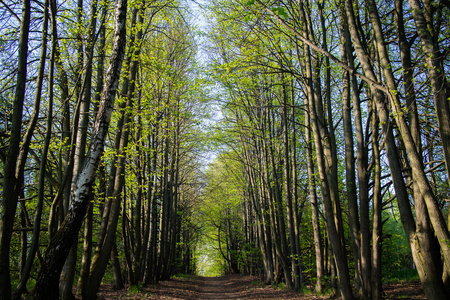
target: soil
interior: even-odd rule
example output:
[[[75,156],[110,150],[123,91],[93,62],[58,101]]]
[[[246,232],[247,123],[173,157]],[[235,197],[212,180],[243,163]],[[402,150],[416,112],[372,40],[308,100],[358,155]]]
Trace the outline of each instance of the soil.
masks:
[[[97,299],[174,299],[194,300],[192,299],[249,299],[253,300],[260,299],[300,299],[304,300],[323,299],[340,299],[330,295],[318,296],[310,292],[301,294],[287,290],[264,285],[257,277],[244,275],[227,275],[229,276],[215,277],[187,276],[182,278],[174,278],[170,280],[161,282],[157,285],[152,285],[140,288],[135,287],[125,290],[114,291],[111,285],[102,285]],[[426,299],[423,292],[420,282],[413,282],[384,285],[385,299],[393,300],[400,299]]]

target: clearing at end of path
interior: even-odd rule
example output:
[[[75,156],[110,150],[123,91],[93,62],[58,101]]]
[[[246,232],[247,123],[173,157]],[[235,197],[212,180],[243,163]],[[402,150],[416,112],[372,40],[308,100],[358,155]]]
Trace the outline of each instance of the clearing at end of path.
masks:
[[[138,289],[114,291],[111,285],[102,285],[97,299],[169,299],[173,300],[178,299],[190,300],[199,299],[243,299],[247,300],[268,299],[299,299],[304,300],[327,299],[331,299],[331,296],[318,296],[311,294],[301,294],[286,290],[263,285],[256,276],[240,275],[226,275],[228,276],[214,277],[188,276],[181,278],[176,278]],[[412,299],[419,300],[426,299],[419,282],[413,282],[409,283],[388,285],[384,286],[387,298],[391,300],[402,299]]]

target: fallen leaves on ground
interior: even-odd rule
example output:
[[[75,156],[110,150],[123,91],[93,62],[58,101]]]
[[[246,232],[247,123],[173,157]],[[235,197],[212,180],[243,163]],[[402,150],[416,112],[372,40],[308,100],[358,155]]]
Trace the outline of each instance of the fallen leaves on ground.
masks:
[[[315,295],[311,292],[303,293],[304,294],[265,285],[256,276],[240,275],[229,275],[225,276],[217,277],[185,276],[179,278],[175,278],[142,288],[134,287],[127,289],[117,291],[113,290],[112,285],[102,285],[97,299],[128,299],[132,300],[143,299],[169,299],[173,300],[214,299],[247,299],[251,300],[266,299],[300,299],[304,300],[327,299],[334,298],[330,295],[320,296]],[[402,299],[414,299],[418,300],[426,299],[424,295],[420,282],[414,282],[384,285],[385,299],[393,300]]]

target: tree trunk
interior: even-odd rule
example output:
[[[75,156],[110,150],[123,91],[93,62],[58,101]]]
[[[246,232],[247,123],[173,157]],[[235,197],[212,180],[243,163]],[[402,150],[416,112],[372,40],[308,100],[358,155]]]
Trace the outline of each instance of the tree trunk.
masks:
[[[95,173],[104,149],[104,145],[114,104],[115,94],[117,90],[126,44],[126,18],[127,0],[120,0],[116,2],[115,11],[115,25],[114,40],[110,64],[107,73],[99,110],[94,127],[93,138],[91,142],[87,156],[87,162],[84,166],[79,176],[77,187],[68,215],[49,245],[46,252],[45,260],[40,270],[33,295],[33,299],[58,299],[58,284],[60,273],[71,246],[78,233],[83,221],[90,198],[92,185],[95,178]]]
[[[32,240],[28,256],[24,265],[24,269],[21,270],[21,276],[20,281],[13,295],[13,299],[20,299],[30,275],[31,270],[39,244],[40,226],[44,199],[45,183],[45,167],[47,163],[47,158],[51,135],[53,106],[53,76],[54,54],[54,45],[52,48],[52,56],[49,79],[49,99],[47,117],[47,126],[46,133],[39,170],[38,200],[35,215]],[[47,0],[44,5],[44,16],[42,34],[42,43],[40,60],[35,99],[32,116],[33,121],[30,121],[30,125],[25,136],[30,135],[30,139],[33,133],[37,120],[39,114],[43,80],[47,50],[47,36],[49,12],[49,1]]]
[[[358,208],[358,200],[356,182],[356,176],[354,160],[354,153],[353,130],[351,112],[350,89],[350,73],[344,69],[343,74],[343,91],[342,95],[343,109],[343,123],[345,147],[346,178],[350,233],[352,238],[352,244],[355,274],[355,285],[356,291],[360,292],[361,286],[361,235]],[[356,78],[352,75],[352,89],[353,107],[355,114],[355,130],[358,148],[357,149],[359,159],[357,164],[363,166],[360,158],[364,157],[364,137],[362,131],[362,125],[360,103],[359,94],[357,90],[357,85]],[[340,8],[339,18],[341,38],[341,54],[343,62],[354,68],[354,65],[352,56],[351,43],[347,27],[347,20],[344,9]]]
[[[328,232],[335,258],[337,272],[341,293],[342,299],[353,299],[353,296],[348,273],[348,267],[346,263],[345,253],[335,219],[335,214],[336,214],[332,200],[329,178],[327,175],[325,156],[321,138],[323,136],[320,131],[318,123],[318,116],[321,110],[316,108],[316,102],[313,98],[317,98],[310,95],[308,98],[308,108],[314,137],[317,163],[322,190],[322,196],[324,203]],[[306,69],[312,70],[309,48],[305,45]],[[307,78],[310,91],[314,92],[313,87],[312,76]],[[304,11],[302,8],[302,16],[303,20],[306,20]],[[308,74],[313,74],[310,70]],[[320,105],[319,101],[317,101],[318,105]],[[320,87],[314,87],[317,89]]]
[[[110,181],[110,184],[113,184],[113,191],[109,210],[109,215],[106,221],[106,228],[103,243],[99,244],[92,260],[90,275],[87,292],[87,299],[93,299],[95,298],[103,276],[106,269],[113,243],[119,217],[122,197],[122,191],[125,184],[125,169],[126,155],[125,151],[128,145],[130,132],[131,115],[131,111],[133,104],[135,89],[137,69],[137,61],[132,61],[128,75],[124,83],[125,89],[121,92],[126,94],[127,99],[123,116],[123,122],[121,132],[116,137],[119,141],[118,146],[117,167],[114,182]],[[135,51],[130,51],[128,61],[135,56],[139,48],[139,40],[135,41],[133,34],[130,42],[131,48]],[[132,26],[136,26],[136,16],[139,10],[134,8]],[[116,144],[117,147],[117,139]]]
[[[157,166],[157,155],[156,150],[158,146],[158,142],[157,141],[159,122],[155,122],[151,136],[149,138],[149,148],[156,151],[151,151],[150,171],[151,177],[148,183],[148,188],[147,199],[148,205],[147,212],[149,220],[148,221],[148,231],[147,243],[144,243],[146,249],[144,271],[144,276],[143,280],[144,284],[155,283],[154,275],[156,259],[156,247],[158,215],[157,212],[158,208],[157,201],[157,174],[156,170]]]
[[[81,90],[79,91],[81,99],[81,106],[80,115],[76,140],[77,141],[74,159],[73,181],[71,186],[72,196],[76,187],[76,180],[84,162],[86,149],[87,138],[89,123],[89,114],[91,103],[92,69],[92,60],[94,52],[94,42],[96,33],[97,13],[97,1],[95,0],[91,2],[90,11],[90,25],[88,30],[87,45],[84,54],[84,59],[83,64],[86,69],[83,80]],[[74,298],[72,291],[73,281],[74,281],[77,258],[78,239],[76,239],[70,251],[67,259],[62,271],[60,281],[60,298],[69,300]],[[67,213],[68,207],[64,206],[64,213]],[[83,7],[78,7],[79,12],[83,11]],[[81,18],[79,21],[82,22]]]
[[[311,204],[312,216],[312,223],[314,235],[314,245],[316,260],[317,281],[315,287],[316,293],[322,293],[323,286],[322,285],[322,279],[324,275],[324,257],[322,248],[320,227],[319,216],[319,208],[317,198],[314,170],[313,156],[312,147],[313,140],[311,138],[311,130],[309,118],[309,114],[305,114],[305,121],[307,156],[308,180],[310,200]]]
[[[425,65],[428,71],[434,99],[436,112],[438,120],[439,132],[441,136],[446,164],[448,181],[450,178],[450,111],[448,87],[445,69],[443,65],[443,56],[437,44],[437,39],[433,39],[433,35],[436,36],[430,14],[427,19],[424,10],[431,11],[430,5],[431,1],[424,1],[424,8],[418,0],[409,0],[409,2],[419,37],[421,41],[422,49],[426,63]],[[449,264],[448,260],[446,263]]]
[[[448,266],[450,262],[450,234],[437,201],[424,170],[423,163],[419,154],[410,128],[406,122],[400,102],[398,93],[389,93],[388,99],[393,110],[395,120],[407,151],[415,184],[417,184],[417,190],[423,198],[429,213],[430,220],[441,247],[443,257]],[[378,15],[377,8],[373,0],[367,0],[369,12],[376,36],[377,48],[381,61],[381,65],[390,91],[397,91],[396,83],[390,63],[385,41],[383,39],[383,34],[380,20]],[[425,210],[421,210],[422,214],[417,217],[419,222],[425,222],[426,216]],[[438,89],[442,90],[445,85],[441,84]],[[412,6],[414,12],[420,8]],[[431,79],[437,74],[430,74]],[[431,53],[426,53],[426,57],[433,54]],[[448,297],[448,290],[444,292]],[[421,32],[423,28],[419,28],[419,33]],[[435,64],[433,68],[438,69]],[[382,105],[380,100],[378,106]],[[425,239],[430,240],[426,236]],[[448,125],[446,129],[450,128]],[[443,78],[439,75],[442,80]]]
[[[86,288],[89,272],[91,261],[92,247],[93,225],[93,207],[94,207],[92,203],[90,203],[88,209],[87,215],[85,219],[84,233],[83,252],[80,269],[80,275],[78,280],[77,289],[77,295],[76,293],[77,298],[84,299],[86,291],[85,288]]]
[[[383,299],[382,278],[382,269],[381,271],[382,263],[382,225],[383,227],[382,217],[381,170],[381,162],[379,144],[379,135],[378,131],[379,125],[378,119],[376,116],[376,107],[372,100],[372,118],[371,122],[372,136],[372,145],[374,172],[373,179],[374,183],[373,188],[373,219],[372,242],[373,251],[372,272],[372,298],[375,300],[379,300]]]
[[[294,281],[294,289],[299,290],[301,283],[301,275],[298,267],[300,263],[298,259],[301,253],[297,253],[296,241],[300,238],[295,234],[294,213],[291,184],[291,168],[289,155],[290,147],[289,149],[288,117],[287,88],[283,81],[285,81],[284,76],[282,76],[283,102],[281,126],[282,126],[283,137],[284,173],[284,185],[286,202],[289,242],[291,266],[291,270]]]
[[[268,166],[271,166],[273,187],[272,196],[274,200],[273,207],[275,232],[276,248],[276,253],[278,258],[281,263],[284,273],[286,284],[290,289],[294,288],[291,271],[287,259],[289,255],[289,248],[287,244],[285,218],[282,200],[282,192],[280,186],[280,180],[279,176],[278,165],[275,161],[276,154],[275,153],[273,144],[275,127],[273,118],[270,109],[267,115],[269,135],[267,156],[270,157],[270,164],[267,160]]]
[[[111,261],[112,269],[114,281],[114,289],[117,290],[123,289],[125,285],[124,285],[121,268],[119,259],[119,255],[117,247],[116,240],[114,240],[113,246],[110,259]]]
[[[430,273],[427,268],[432,267],[434,263],[431,256],[423,249],[415,234],[416,230],[402,174],[394,138],[390,124],[389,114],[384,102],[384,97],[379,90],[372,86],[371,87],[372,96],[376,102],[377,108],[384,131],[386,135],[386,144],[388,159],[397,196],[398,203],[403,225],[411,246],[413,257],[427,297],[443,299],[447,297],[447,292],[442,287],[442,283],[437,282],[429,277],[433,272]],[[444,241],[440,243],[443,248],[445,258],[445,240],[450,240],[446,238],[446,234],[441,225],[443,219],[439,217],[439,212],[436,206],[423,170],[410,132],[403,119],[397,96],[391,94],[387,96],[394,111],[394,115],[409,156],[414,177],[426,202],[428,208],[433,210],[434,215],[431,220],[440,240]],[[382,66],[390,90],[397,91],[393,78],[388,59],[379,21],[374,3],[368,0],[369,11],[376,35],[377,49],[380,56]],[[355,47],[356,52],[361,62],[365,72],[373,81],[377,81],[368,58],[361,45],[355,28],[354,15],[351,1],[346,1],[347,15],[349,19],[349,27]]]
[[[80,273],[77,285],[77,297],[82,299],[86,296],[87,281],[88,281],[92,255],[93,219],[93,207],[92,203],[88,209],[88,214],[85,223],[85,228],[82,260]],[[97,67],[97,79],[95,96],[94,107],[94,116],[98,112],[104,78],[104,70],[105,49],[106,37],[105,22],[107,11],[107,4],[102,5],[101,17],[100,40],[99,45]],[[98,198],[99,202],[104,202],[104,198],[106,195],[105,176],[106,177],[104,166],[100,166],[99,175],[98,174],[100,185],[98,193],[100,195]]]
[[[10,246],[13,226],[19,193],[20,187],[18,186],[19,180],[16,173],[16,165],[19,152],[21,137],[22,113],[24,100],[27,71],[28,45],[28,40],[30,21],[30,0],[24,0],[23,3],[18,52],[18,57],[17,78],[12,117],[12,122],[10,134],[10,139],[3,174],[8,176],[4,176],[3,183],[3,193],[1,207],[0,232],[0,300],[9,300],[11,296],[10,259]]]

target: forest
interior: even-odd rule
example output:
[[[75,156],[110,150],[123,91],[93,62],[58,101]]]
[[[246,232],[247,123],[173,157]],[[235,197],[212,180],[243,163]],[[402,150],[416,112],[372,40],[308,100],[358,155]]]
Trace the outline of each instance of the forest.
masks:
[[[218,275],[247,274],[258,276],[266,285],[283,286],[292,291],[335,295],[343,299],[383,300],[383,283],[398,277],[420,280],[427,299],[450,299],[450,7],[449,0],[118,0],[112,1],[90,0],[1,0],[0,5],[0,173],[0,299],[96,299],[101,284],[113,284],[116,290],[154,284],[180,274]]]

